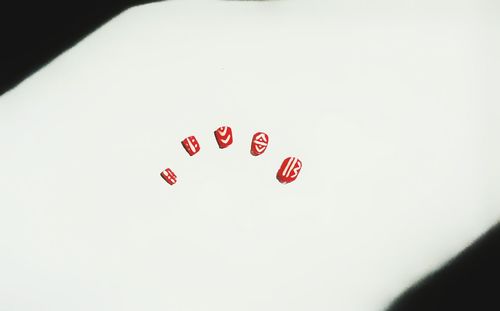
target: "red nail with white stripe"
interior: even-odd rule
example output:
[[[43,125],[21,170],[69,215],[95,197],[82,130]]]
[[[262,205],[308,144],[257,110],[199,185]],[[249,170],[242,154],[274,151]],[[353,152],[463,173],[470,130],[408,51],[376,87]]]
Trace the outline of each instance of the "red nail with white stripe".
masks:
[[[169,168],[168,168],[160,173],[161,177],[169,184],[172,185],[176,183],[177,179],[176,179],[177,177],[173,171]]]
[[[262,132],[258,132],[253,135],[253,136],[251,144],[251,149],[250,151],[253,156],[258,156],[262,154],[267,148],[269,142],[269,138],[267,134]]]
[[[192,156],[197,153],[200,149],[200,146],[195,136],[190,136],[186,138],[181,142],[184,148],[188,153],[191,157]]]
[[[302,167],[302,163],[298,158],[294,157],[287,157],[282,163],[280,168],[277,173],[276,177],[280,183],[285,184],[292,182],[297,178],[299,174]]]
[[[214,133],[215,137],[220,149],[223,149],[229,146],[233,143],[233,136],[231,127],[227,126],[221,126],[223,127],[219,127]]]

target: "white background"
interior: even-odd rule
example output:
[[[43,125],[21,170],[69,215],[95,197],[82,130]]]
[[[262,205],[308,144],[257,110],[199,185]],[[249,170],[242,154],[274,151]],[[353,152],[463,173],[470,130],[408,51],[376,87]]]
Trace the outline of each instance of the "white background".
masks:
[[[134,8],[115,18],[0,99],[0,310],[288,310],[381,310],[408,286],[448,260],[497,221],[500,214],[499,140],[500,6],[497,1],[351,1],[288,0],[256,1],[174,0]],[[282,159],[296,155],[304,162],[301,174],[293,184],[282,185],[274,178]],[[249,152],[251,135],[258,130],[270,134],[270,145],[264,156],[252,157]],[[219,150],[212,133],[220,125],[232,126],[235,137],[231,148]],[[189,158],[179,142],[188,135],[196,135],[202,147],[198,155]],[[158,174],[168,166],[178,175],[178,183],[170,188]]]

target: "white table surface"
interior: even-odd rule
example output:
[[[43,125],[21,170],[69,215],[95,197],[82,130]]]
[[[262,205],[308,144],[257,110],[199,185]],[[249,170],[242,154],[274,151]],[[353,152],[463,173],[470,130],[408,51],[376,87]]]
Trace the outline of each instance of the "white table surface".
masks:
[[[380,310],[409,285],[435,269],[498,221],[500,213],[500,91],[500,4],[494,1],[345,1],[293,0],[259,1],[172,0],[130,9],[100,28],[0,99],[0,310],[212,310],[216,311],[253,310]],[[297,182],[280,185],[274,176],[282,160],[291,154],[299,157],[304,165]],[[250,138],[255,131],[267,131],[271,143],[265,154],[255,159],[249,153]],[[212,133],[220,125],[231,125],[236,138],[229,149],[219,150]],[[195,134],[202,144],[200,153],[190,158],[181,147],[180,139]],[[158,174],[168,166],[177,173],[178,183],[170,188]]]

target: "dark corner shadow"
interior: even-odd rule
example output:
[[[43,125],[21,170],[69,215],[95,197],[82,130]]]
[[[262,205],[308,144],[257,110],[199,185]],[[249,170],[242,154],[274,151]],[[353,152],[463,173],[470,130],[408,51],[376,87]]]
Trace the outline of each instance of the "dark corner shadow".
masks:
[[[388,307],[385,311],[404,311],[463,310],[500,310],[500,224],[497,224],[439,270],[426,277],[403,293]]]
[[[157,2],[162,0],[149,1],[145,0],[79,0],[67,1],[41,0],[19,1],[14,0],[0,2],[0,96],[20,83],[26,78],[82,39],[114,17],[130,7],[153,2]]]

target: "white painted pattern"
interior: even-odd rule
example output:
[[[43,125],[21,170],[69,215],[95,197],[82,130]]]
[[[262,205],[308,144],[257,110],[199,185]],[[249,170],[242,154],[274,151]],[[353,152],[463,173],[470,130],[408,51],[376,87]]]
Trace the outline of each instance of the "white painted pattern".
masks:
[[[294,158],[288,158],[287,164],[285,168],[282,173],[283,176],[287,176],[287,174],[286,174],[288,170],[293,159]]]
[[[193,152],[197,150],[196,149],[191,140],[191,139],[186,140],[188,141],[188,144],[190,148]]]
[[[298,160],[297,163],[297,167],[293,169],[294,175],[291,176],[291,178],[293,178],[297,176],[300,169],[301,169],[302,165],[300,160]]]
[[[254,141],[256,142],[263,143],[267,144],[268,139],[264,133],[262,133],[257,136],[256,137]]]
[[[228,128],[229,127],[220,127],[218,130],[222,136],[225,136],[227,132]]]
[[[289,176],[291,173],[298,159],[294,157],[291,159],[293,159],[292,164],[291,164],[289,169],[286,173],[286,177],[290,177]]]
[[[225,144],[231,139],[231,135],[227,135],[229,136],[225,139],[220,138],[222,139],[220,140]]]
[[[266,146],[258,147],[260,146],[255,146],[256,151],[260,153],[264,151],[266,148]]]

